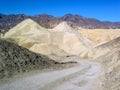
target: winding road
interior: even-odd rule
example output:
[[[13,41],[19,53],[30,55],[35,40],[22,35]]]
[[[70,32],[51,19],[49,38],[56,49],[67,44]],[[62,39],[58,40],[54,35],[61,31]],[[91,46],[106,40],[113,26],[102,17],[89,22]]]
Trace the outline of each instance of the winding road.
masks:
[[[96,80],[100,74],[101,70],[101,65],[99,63],[88,61],[82,60],[77,62],[79,63],[76,66],[60,70],[51,71],[36,73],[37,74],[28,75],[24,77],[19,77],[15,79],[11,80],[7,82],[0,83],[0,90],[92,90],[93,87]]]

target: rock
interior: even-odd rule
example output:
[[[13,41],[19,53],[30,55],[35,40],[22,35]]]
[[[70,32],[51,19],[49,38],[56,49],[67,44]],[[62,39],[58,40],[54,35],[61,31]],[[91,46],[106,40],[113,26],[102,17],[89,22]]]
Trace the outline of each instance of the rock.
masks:
[[[55,64],[56,62],[51,59],[50,59],[46,56],[39,54],[34,53],[22,47],[17,45],[17,44],[9,42],[10,41],[1,40],[0,38],[0,79],[7,78],[19,73],[31,71],[31,70],[42,69],[55,66]]]
[[[103,90],[119,90],[120,88],[120,69],[119,71],[120,67],[120,49],[114,49],[116,48],[113,49],[106,54],[98,58],[98,60],[102,62],[102,66],[103,70],[101,78],[101,83],[104,84],[104,87],[101,87],[100,90],[102,89]]]

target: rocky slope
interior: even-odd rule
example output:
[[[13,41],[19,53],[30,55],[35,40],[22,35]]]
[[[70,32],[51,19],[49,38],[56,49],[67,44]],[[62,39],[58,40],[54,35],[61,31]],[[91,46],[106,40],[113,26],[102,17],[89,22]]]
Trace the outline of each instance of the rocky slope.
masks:
[[[99,45],[92,50],[93,54],[92,52],[93,55],[90,56],[93,56],[94,59],[98,58],[102,56],[106,55],[110,52],[113,53],[111,52],[115,50],[113,49],[119,49],[120,47],[120,37],[117,38],[112,40],[106,43]]]
[[[78,29],[79,27],[86,28],[120,28],[120,22],[103,22],[93,18],[87,18],[77,15],[67,14],[61,17],[56,17],[49,15],[45,14],[33,16],[28,16],[23,14],[19,14],[15,15],[14,14],[8,15],[0,14],[0,32],[3,33],[4,33],[11,28],[12,28],[19,23],[24,20],[28,18],[30,18],[36,21],[36,22],[44,27],[48,28],[52,28],[59,24],[59,23],[63,21],[67,21],[71,26]]]
[[[120,69],[119,71],[120,67],[120,48],[115,48],[108,53],[100,57],[99,58],[98,60],[102,61],[102,66],[103,70],[102,74],[100,78],[100,84],[101,82],[100,90],[119,90],[120,88]]]
[[[0,79],[7,78],[13,76],[13,75],[18,73],[27,72],[33,70],[46,68],[50,67],[55,66],[56,62],[43,55],[34,53],[22,47],[21,47],[14,43],[11,43],[11,42],[0,39]]]
[[[90,29],[97,28],[119,28],[120,27],[120,23],[118,22],[103,22],[94,18],[87,18],[82,16],[69,14],[68,14],[64,15],[64,16],[59,19],[61,19],[65,21],[68,21],[72,23],[73,27],[75,27],[79,26],[83,28],[92,28]]]

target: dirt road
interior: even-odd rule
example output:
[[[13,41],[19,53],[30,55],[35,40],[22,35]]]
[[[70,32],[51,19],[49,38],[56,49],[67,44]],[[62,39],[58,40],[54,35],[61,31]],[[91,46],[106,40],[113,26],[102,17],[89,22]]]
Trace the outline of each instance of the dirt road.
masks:
[[[0,90],[92,90],[92,89],[94,85],[95,81],[99,75],[101,71],[101,67],[100,64],[94,62],[86,61],[79,61],[77,65],[73,67],[60,70],[59,70],[44,72],[37,73],[32,75],[28,75],[23,77],[19,77],[16,79],[11,80],[7,82],[1,83],[0,84]]]

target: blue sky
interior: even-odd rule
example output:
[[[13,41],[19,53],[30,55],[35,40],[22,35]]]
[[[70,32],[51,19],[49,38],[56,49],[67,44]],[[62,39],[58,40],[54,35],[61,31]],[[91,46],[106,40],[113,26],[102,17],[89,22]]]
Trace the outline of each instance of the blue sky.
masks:
[[[73,14],[77,14],[85,17],[96,18],[102,21],[120,21],[120,0],[0,0],[0,13],[7,14],[25,14],[29,15],[44,14],[48,14],[56,16],[63,16],[65,14],[69,13]]]

